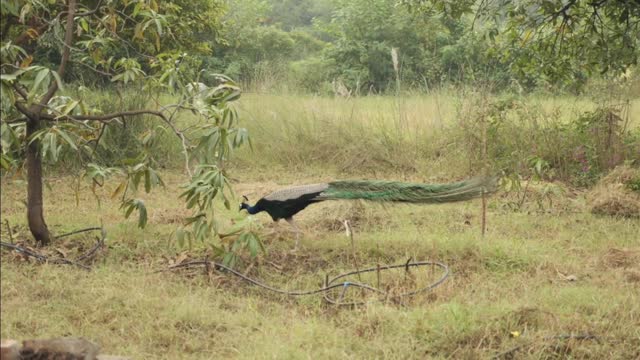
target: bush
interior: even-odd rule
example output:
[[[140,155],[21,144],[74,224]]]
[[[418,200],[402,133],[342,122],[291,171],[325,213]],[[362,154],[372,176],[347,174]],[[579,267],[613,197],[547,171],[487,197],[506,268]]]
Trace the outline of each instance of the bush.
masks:
[[[316,93],[327,93],[330,88],[331,76],[330,77],[331,69],[334,65],[333,61],[317,57],[314,57],[294,62],[291,63],[289,67],[292,81],[295,86],[304,90]]]
[[[568,120],[561,117],[558,111],[546,112],[539,108],[525,104],[517,98],[510,96],[487,101],[487,104],[471,106],[476,112],[480,106],[480,114],[462,114],[458,129],[453,130],[452,136],[458,136],[459,140],[467,150],[470,160],[470,168],[477,169],[483,167],[482,152],[482,141],[483,125],[487,130],[487,159],[496,168],[508,174],[517,174],[525,176],[537,175],[548,180],[562,180],[577,186],[590,186],[596,183],[601,176],[626,161],[640,163],[640,129],[629,130],[621,115],[625,110],[620,106],[603,106],[591,111],[586,111],[574,118]]]

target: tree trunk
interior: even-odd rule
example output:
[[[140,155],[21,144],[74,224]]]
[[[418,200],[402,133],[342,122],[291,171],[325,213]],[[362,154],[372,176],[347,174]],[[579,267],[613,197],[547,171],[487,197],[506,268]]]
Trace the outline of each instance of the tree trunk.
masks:
[[[27,146],[26,153],[27,177],[28,182],[27,189],[27,212],[28,224],[31,232],[35,239],[43,245],[48,245],[51,241],[51,235],[44,220],[43,211],[43,199],[42,164],[40,150],[40,141],[34,141]],[[40,120],[33,119],[29,119],[27,123],[27,140],[40,128]]]
[[[39,140],[28,143],[26,150],[27,183],[27,217],[30,230],[34,238],[42,245],[46,245],[50,244],[52,237],[44,220],[43,210],[42,171],[42,161],[40,152],[41,144]],[[27,110],[17,103],[16,106],[28,119],[27,124],[27,141],[32,140],[32,136],[39,130],[42,121],[40,117],[44,108],[59,89],[58,82],[53,81],[38,103],[31,105]],[[67,22],[65,26],[65,32],[60,63],[57,71],[60,78],[63,78],[68,61],[70,57],[70,50],[72,46],[74,27],[74,17],[76,13],[77,0],[68,0],[67,10]],[[20,85],[17,85],[16,91],[20,93]],[[21,94],[26,101],[27,96]]]

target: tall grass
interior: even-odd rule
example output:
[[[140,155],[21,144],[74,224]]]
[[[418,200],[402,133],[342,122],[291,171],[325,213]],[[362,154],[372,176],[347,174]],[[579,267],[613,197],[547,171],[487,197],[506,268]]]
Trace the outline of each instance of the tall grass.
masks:
[[[356,173],[364,172],[370,175],[391,170],[398,172],[417,173],[426,157],[423,151],[430,148],[446,122],[451,121],[455,110],[452,104],[438,104],[436,97],[415,97],[407,99],[403,105],[404,119],[403,126],[398,126],[397,104],[393,98],[376,96],[350,99],[301,96],[247,95],[240,105],[239,110],[249,129],[255,145],[253,153],[245,151],[240,155],[242,161],[253,166],[266,166],[326,168],[333,172]]]
[[[627,161],[640,163],[640,99],[635,99],[616,109],[622,124],[607,124],[606,118],[612,102],[595,97],[554,96],[538,94],[526,96],[496,96],[480,88],[467,88],[443,89],[425,94],[403,94],[346,98],[303,95],[282,95],[246,93],[237,106],[241,120],[250,131],[253,147],[242,149],[234,160],[245,171],[270,173],[273,169],[312,170],[326,177],[389,177],[422,181],[439,181],[479,174],[485,164],[479,155],[484,151],[481,134],[487,129],[487,155],[492,171],[529,176],[538,165],[549,179],[560,179],[579,185],[590,185],[613,164]],[[153,155],[162,167],[182,167],[180,141],[170,132],[163,132],[157,119],[136,116],[121,123],[111,123],[103,134],[96,161],[108,165],[117,165],[141,152],[140,138],[148,131],[156,131],[158,139],[154,144]],[[154,108],[150,95],[131,89],[118,92],[94,91],[82,95],[88,104],[105,112],[141,108]],[[184,128],[195,120],[190,112],[184,110],[177,119]],[[612,128],[617,133],[613,143],[605,138]],[[171,96],[161,96],[163,102],[172,102]]]
[[[567,180],[586,175],[596,177],[603,169],[593,167],[603,155],[592,149],[599,140],[593,132],[597,130],[598,103],[587,98],[538,96],[522,97],[501,97],[487,96],[476,90],[470,90],[463,93],[448,91],[402,97],[402,111],[398,111],[398,98],[375,96],[345,99],[309,96],[246,94],[239,104],[239,112],[253,139],[253,151],[246,149],[239,153],[240,164],[260,171],[278,168],[293,170],[315,168],[327,175],[382,177],[392,176],[428,180],[465,176],[476,173],[482,168],[479,162],[480,120],[485,119],[488,123],[488,155],[494,169],[529,174],[539,158],[549,171],[548,176]],[[621,115],[627,123],[625,134],[619,134],[625,147],[623,160],[640,161],[640,101],[636,99],[628,104]],[[584,174],[586,165],[594,173]],[[585,164],[585,158],[593,164]]]

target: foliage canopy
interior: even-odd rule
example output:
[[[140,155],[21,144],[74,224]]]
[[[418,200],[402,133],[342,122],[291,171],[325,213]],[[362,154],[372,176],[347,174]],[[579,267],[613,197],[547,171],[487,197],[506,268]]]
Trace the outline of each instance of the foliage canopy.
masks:
[[[474,14],[474,23],[490,25],[488,35],[494,39],[501,50],[500,56],[520,73],[543,73],[553,80],[560,80],[574,76],[581,71],[589,75],[594,72],[604,73],[609,72],[617,73],[624,72],[629,66],[637,65],[640,48],[640,2],[632,0],[612,0],[590,1],[566,0],[530,0],[514,1],[500,0],[464,1],[441,0],[401,0],[414,13],[429,13],[440,12],[457,19],[466,14]]]

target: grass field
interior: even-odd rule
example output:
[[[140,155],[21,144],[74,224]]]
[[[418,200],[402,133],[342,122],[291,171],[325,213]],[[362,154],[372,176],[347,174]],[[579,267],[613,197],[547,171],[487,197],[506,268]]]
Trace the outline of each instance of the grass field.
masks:
[[[640,230],[639,220],[593,216],[586,209],[583,190],[567,189],[540,204],[530,195],[518,212],[508,209],[514,195],[498,193],[489,200],[486,238],[480,236],[480,201],[433,206],[371,206],[357,202],[330,202],[312,206],[299,215],[299,225],[304,231],[299,251],[292,252],[294,234],[286,223],[272,224],[266,214],[256,215],[267,250],[251,266],[248,256],[241,271],[285,289],[310,289],[320,286],[327,275],[383,264],[404,263],[409,259],[442,261],[452,269],[449,279],[431,292],[397,302],[381,301],[363,295],[367,304],[353,308],[339,308],[325,304],[320,296],[293,298],[268,293],[221,273],[205,273],[201,270],[154,273],[179,260],[204,258],[208,244],[194,243],[191,249],[178,247],[171,233],[189,215],[178,195],[185,176],[170,168],[163,173],[168,188],[140,195],[148,204],[150,221],[145,231],[137,229],[133,220],[124,221],[116,201],[108,198],[113,186],[98,190],[102,200],[98,204],[87,183],[82,183],[76,205],[75,183],[70,175],[52,176],[45,197],[45,211],[50,228],[58,234],[103,222],[108,232],[107,249],[98,256],[90,272],[68,266],[35,264],[3,250],[1,266],[1,338],[84,336],[101,344],[104,352],[129,356],[134,359],[281,358],[473,358],[516,358],[635,359],[640,357]],[[412,145],[424,150],[441,133],[433,129],[451,124],[460,109],[451,98],[410,98],[400,105],[393,97],[343,100],[247,95],[238,109],[253,135],[254,151],[241,151],[232,173],[236,192],[254,199],[285,185],[324,181],[337,177],[374,177],[438,182],[463,177],[470,171],[463,152],[454,151],[440,158],[421,156],[421,151],[406,152]],[[6,222],[11,225],[14,242],[28,238],[24,213],[25,183],[17,178],[2,178],[2,240],[9,238]],[[407,277],[402,271],[383,275],[382,287],[416,288],[440,275],[430,270]],[[90,246],[92,238],[78,237],[53,244],[62,253],[72,254],[78,246]],[[565,117],[594,104],[565,98],[560,104]],[[354,225],[354,250],[340,223],[347,218]],[[223,228],[238,214],[221,209]],[[630,109],[634,127],[640,119],[637,100]],[[544,100],[542,108],[558,109],[553,100]],[[346,295],[354,299],[363,298],[357,290]],[[372,276],[362,279],[375,284]]]
[[[361,177],[383,177],[389,174],[394,177],[413,178],[423,181],[445,180],[454,177],[462,177],[477,173],[479,165],[474,159],[480,151],[472,146],[479,142],[480,123],[497,100],[478,91],[463,92],[437,92],[427,95],[397,98],[376,96],[348,99],[305,96],[246,94],[238,106],[239,112],[250,132],[254,143],[253,152],[247,148],[239,152],[238,161],[245,171],[263,173],[273,180],[272,173],[301,173],[319,175]],[[495,128],[495,132],[489,131],[489,150],[498,149],[504,154],[510,154],[519,162],[526,162],[532,156],[572,158],[575,147],[584,139],[570,139],[556,131],[557,124],[567,124],[605,102],[597,103],[585,97],[518,96],[509,99],[515,103],[512,110],[504,111],[504,118]],[[622,115],[628,122],[626,126],[640,133],[640,99],[632,96]]]

